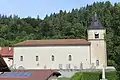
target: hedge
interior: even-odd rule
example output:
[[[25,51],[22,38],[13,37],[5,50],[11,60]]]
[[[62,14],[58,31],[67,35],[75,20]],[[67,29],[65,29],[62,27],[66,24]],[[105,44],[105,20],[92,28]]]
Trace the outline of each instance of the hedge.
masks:
[[[74,73],[76,74],[74,75],[69,79],[72,80],[81,80],[81,78],[83,74],[84,73],[76,72],[78,73]]]
[[[76,72],[74,76],[71,76],[73,77],[69,80],[99,80],[99,77],[100,73],[98,72],[77,72],[77,74]]]
[[[83,72],[83,74],[81,80],[99,80],[99,77],[100,73],[98,72]]]
[[[74,73],[76,74],[74,75],[69,79],[72,80],[98,80],[102,79],[102,72],[77,72],[78,73]],[[117,78],[117,72],[115,71],[112,71],[104,73],[106,74],[106,79],[109,80],[117,80],[118,76]]]
[[[110,71],[112,72],[108,72],[104,73],[107,75],[105,76],[107,80],[117,80],[117,72],[115,71]]]
[[[68,78],[58,78],[58,80],[71,80]]]

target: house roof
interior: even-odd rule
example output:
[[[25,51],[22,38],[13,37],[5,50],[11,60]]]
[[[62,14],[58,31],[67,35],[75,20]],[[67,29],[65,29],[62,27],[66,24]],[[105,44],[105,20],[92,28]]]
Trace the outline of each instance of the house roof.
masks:
[[[55,70],[24,70],[24,71],[15,71],[18,72],[17,75],[21,74],[21,72],[25,73],[26,71],[27,73],[31,73],[31,75],[28,76],[15,76],[16,74],[14,74],[14,76],[2,76],[2,75],[0,75],[0,80],[48,80],[48,79],[50,76],[54,76],[54,75],[59,76],[60,75],[60,73],[59,74],[57,74],[58,72],[55,71]],[[13,72],[9,72],[10,73],[13,74]],[[2,74],[4,75],[5,73]],[[14,72],[15,73],[15,72]]]
[[[88,29],[103,29],[102,25],[98,18],[96,12],[94,16],[93,16],[91,24]]]
[[[0,47],[0,53],[2,57],[12,57],[13,55],[13,47]]]
[[[7,65],[2,56],[0,54],[0,72],[10,72],[10,70]]]
[[[91,43],[84,39],[58,39],[56,40],[27,40],[13,45],[16,47],[19,46],[49,46],[62,45],[88,45]]]
[[[29,77],[29,80],[35,80],[35,79],[38,80],[46,80],[51,76],[56,73],[59,73],[55,70],[45,69],[47,70],[25,70],[28,71],[32,72],[32,76]],[[57,77],[57,74],[56,75]],[[37,78],[38,79],[36,79],[36,78]]]

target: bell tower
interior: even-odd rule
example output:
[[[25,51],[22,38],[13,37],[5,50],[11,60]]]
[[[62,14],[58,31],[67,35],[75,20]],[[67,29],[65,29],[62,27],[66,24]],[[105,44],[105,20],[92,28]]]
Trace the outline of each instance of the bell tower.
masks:
[[[91,59],[91,64],[95,64],[93,65],[97,67],[95,68],[99,68],[98,69],[103,67],[104,66],[102,65],[107,66],[107,60],[106,47],[106,43],[104,37],[106,33],[106,29],[104,28],[103,27],[97,16],[96,12],[95,14],[92,18],[92,20],[91,24],[88,28],[88,32],[87,30],[88,34],[88,41],[91,42],[90,48],[91,56],[90,55]]]

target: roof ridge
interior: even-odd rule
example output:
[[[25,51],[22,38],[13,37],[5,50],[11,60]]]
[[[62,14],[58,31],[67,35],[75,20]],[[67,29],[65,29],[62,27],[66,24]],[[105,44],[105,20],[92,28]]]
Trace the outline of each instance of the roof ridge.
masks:
[[[42,39],[40,40],[24,40],[27,41],[40,41],[44,40],[45,41],[56,40],[87,40],[85,39]],[[24,41],[23,40],[23,42],[24,42]]]
[[[28,40],[12,45],[15,46],[49,46],[62,45],[88,45],[91,43],[89,42],[85,39],[53,39],[51,40]]]

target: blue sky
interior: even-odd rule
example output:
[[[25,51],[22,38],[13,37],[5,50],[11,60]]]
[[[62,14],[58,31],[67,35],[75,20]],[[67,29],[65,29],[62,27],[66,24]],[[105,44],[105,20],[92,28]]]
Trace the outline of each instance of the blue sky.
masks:
[[[38,15],[41,17],[39,18],[44,18],[44,17],[47,13],[48,15],[55,12],[59,12],[59,10],[65,10],[69,11],[73,8],[79,8],[87,5],[88,4],[92,4],[93,2],[100,1],[108,1],[106,0],[1,0],[0,9],[0,14],[7,14],[5,15],[15,14],[21,17],[28,17],[26,16],[36,17]],[[111,1],[112,3],[119,2],[120,2],[120,0],[108,0]]]

